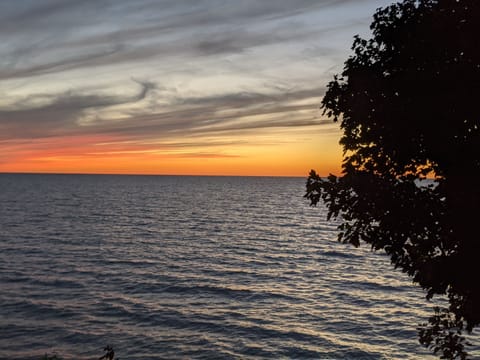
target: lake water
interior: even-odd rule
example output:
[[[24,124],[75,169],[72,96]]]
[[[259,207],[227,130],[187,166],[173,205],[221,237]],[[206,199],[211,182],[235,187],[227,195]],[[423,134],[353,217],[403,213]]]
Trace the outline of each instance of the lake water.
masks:
[[[428,352],[417,341],[416,327],[431,314],[421,290],[413,286],[405,275],[392,269],[386,256],[370,252],[367,246],[357,249],[336,242],[336,224],[326,222],[324,208],[311,208],[303,197],[305,178],[136,176],[67,175],[16,175],[2,174],[0,181],[0,359],[39,359],[43,354],[56,352],[66,359],[98,359],[105,345],[112,345],[120,359],[165,359],[186,358],[225,359],[253,358],[376,359],[408,359],[429,358]]]

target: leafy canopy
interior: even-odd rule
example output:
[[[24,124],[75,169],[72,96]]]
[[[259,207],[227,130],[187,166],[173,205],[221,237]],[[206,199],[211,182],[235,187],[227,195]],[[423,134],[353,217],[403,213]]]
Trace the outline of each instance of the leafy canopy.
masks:
[[[373,35],[369,41],[356,36],[352,48],[353,54],[345,63],[343,72],[330,82],[322,102],[324,113],[335,121],[339,121],[343,134],[340,142],[344,150],[342,176],[322,179],[313,169],[308,179],[306,196],[314,206],[322,199],[328,208],[328,217],[342,217],[338,240],[358,246],[362,240],[376,250],[383,249],[389,255],[394,266],[407,273],[426,290],[428,300],[436,294],[447,295],[449,302],[449,309],[439,309],[420,330],[420,341],[445,358],[466,358],[462,331],[470,331],[480,324],[480,282],[476,276],[479,272],[480,252],[478,217],[480,213],[480,112],[477,104],[480,94],[480,0],[407,0],[376,11],[371,28]]]

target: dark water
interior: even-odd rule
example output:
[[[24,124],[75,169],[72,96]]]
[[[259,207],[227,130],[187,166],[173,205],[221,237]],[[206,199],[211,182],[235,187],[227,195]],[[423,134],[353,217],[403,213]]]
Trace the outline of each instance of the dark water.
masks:
[[[356,249],[336,243],[335,225],[326,222],[323,208],[310,208],[303,198],[305,180],[296,178],[188,177],[59,175],[5,175],[0,176],[0,359],[37,359],[48,351],[73,359],[94,359],[100,356],[105,345],[111,343],[120,359],[237,358],[416,359],[429,357],[416,340],[416,326],[430,314],[421,291],[411,285],[403,274],[392,270],[387,259],[364,248]]]

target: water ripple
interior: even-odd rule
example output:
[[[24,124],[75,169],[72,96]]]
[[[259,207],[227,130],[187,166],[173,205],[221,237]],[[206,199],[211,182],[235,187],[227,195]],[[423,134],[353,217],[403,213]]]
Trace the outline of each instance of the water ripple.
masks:
[[[305,180],[282,178],[20,175],[0,176],[0,317],[0,359],[39,359],[44,353],[56,351],[67,359],[90,359],[98,356],[106,344],[112,344],[121,359],[227,359],[248,358],[413,359],[431,357],[416,341],[416,328],[430,313],[422,294],[403,274],[392,270],[387,258],[363,248],[355,249],[336,242],[335,224],[325,222],[325,208],[311,209],[302,198]]]

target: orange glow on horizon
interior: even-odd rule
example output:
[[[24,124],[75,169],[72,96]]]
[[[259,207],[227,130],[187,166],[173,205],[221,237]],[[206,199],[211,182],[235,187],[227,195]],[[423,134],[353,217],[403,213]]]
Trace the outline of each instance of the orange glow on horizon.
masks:
[[[125,139],[100,136],[74,136],[58,138],[54,140],[40,140],[21,143],[2,143],[3,158],[0,164],[0,172],[43,173],[133,174],[164,175],[227,175],[250,176],[297,176],[304,177],[313,168],[323,175],[340,172],[341,154],[339,146],[333,146],[329,143],[320,144],[313,141],[298,143],[261,146],[250,145],[241,147],[229,146],[210,148],[169,148],[161,145],[121,143]]]

